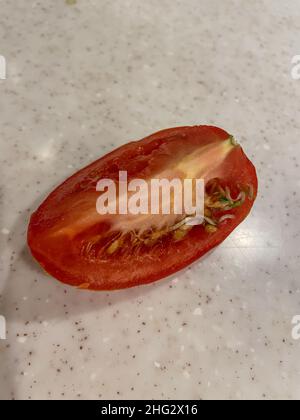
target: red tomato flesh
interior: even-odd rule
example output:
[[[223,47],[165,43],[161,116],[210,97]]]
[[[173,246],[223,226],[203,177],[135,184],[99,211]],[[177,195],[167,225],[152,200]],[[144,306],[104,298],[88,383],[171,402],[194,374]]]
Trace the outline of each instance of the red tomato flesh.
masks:
[[[187,266],[223,241],[247,216],[257,195],[257,180],[255,168],[239,145],[235,144],[231,136],[223,130],[212,126],[194,126],[173,128],[161,131],[139,141],[129,143],[115,150],[73,175],[53,191],[32,215],[28,230],[28,244],[33,256],[46,271],[61,282],[84,289],[99,290],[108,290],[125,288],[152,282],[163,278]],[[188,176],[184,171],[190,171],[205,178],[206,188],[206,211],[207,219],[204,224],[191,227],[184,231],[180,228],[174,231],[171,226],[156,228],[146,216],[140,219],[133,216],[130,222],[121,215],[100,216],[96,210],[96,202],[100,192],[95,191],[99,179],[109,178],[118,182],[119,171],[128,171],[128,181],[135,178],[149,179],[171,169],[175,173],[180,173],[183,178]],[[139,223],[149,226],[143,233],[139,233]]]

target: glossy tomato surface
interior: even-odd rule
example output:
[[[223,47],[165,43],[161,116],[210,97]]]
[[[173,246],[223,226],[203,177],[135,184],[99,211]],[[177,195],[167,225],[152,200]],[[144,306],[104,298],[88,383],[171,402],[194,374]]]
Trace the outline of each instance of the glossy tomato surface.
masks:
[[[71,176],[51,193],[34,213],[31,218],[28,230],[28,242],[32,255],[48,273],[60,281],[83,289],[106,290],[125,288],[152,282],[165,277],[185,267],[222,242],[243,220],[249,213],[257,194],[257,180],[255,168],[241,148],[228,133],[221,129],[209,126],[196,126],[173,128],[161,131],[141,140],[129,143],[113,151]],[[129,218],[118,214],[101,216],[96,209],[96,203],[99,196],[96,186],[100,179],[110,178],[117,183],[120,171],[128,171],[128,181],[135,178],[148,180],[163,174],[173,174],[182,178],[202,177],[206,184],[206,204],[205,213],[207,218],[203,224],[184,229],[178,225],[178,220],[170,219],[160,224],[157,219],[135,216]]]

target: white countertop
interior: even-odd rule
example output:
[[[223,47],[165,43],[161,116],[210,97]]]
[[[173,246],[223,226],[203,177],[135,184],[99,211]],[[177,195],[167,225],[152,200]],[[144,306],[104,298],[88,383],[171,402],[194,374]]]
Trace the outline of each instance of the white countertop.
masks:
[[[0,29],[0,52],[7,60],[7,80],[0,80],[0,314],[7,319],[7,340],[0,340],[0,399],[114,398],[300,398],[300,341],[292,340],[292,318],[300,312],[300,240],[299,105],[300,81],[291,77],[291,58],[299,53],[300,2],[212,0],[162,1],[119,0],[115,1],[78,0],[73,6],[63,0],[1,2]],[[52,188],[78,169],[119,145],[167,127],[204,123],[220,126],[236,136],[257,167],[259,179],[259,196],[249,217],[220,247],[194,266],[172,278],[149,286],[111,293],[84,292],[65,287],[43,273],[31,257],[26,246],[26,230],[30,214]]]

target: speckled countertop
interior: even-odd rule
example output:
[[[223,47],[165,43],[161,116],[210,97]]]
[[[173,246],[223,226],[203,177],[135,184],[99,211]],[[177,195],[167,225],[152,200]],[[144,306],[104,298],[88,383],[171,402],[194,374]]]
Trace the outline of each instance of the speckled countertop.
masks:
[[[300,2],[212,0],[162,1],[116,0],[78,0],[73,6],[64,0],[16,0],[12,2],[0,1],[0,52],[7,60],[7,79],[0,81],[0,312],[7,320],[7,340],[0,340],[0,399],[113,398],[300,398],[300,342],[291,339],[292,317],[300,313],[300,198],[299,147],[300,81],[291,78],[291,58],[299,53]],[[183,273],[153,285],[112,293],[89,293],[66,288],[44,274],[30,256],[26,244],[26,231],[29,215],[52,188],[77,169],[121,144],[166,127],[202,123],[217,124],[234,134],[256,164],[260,182],[260,194],[251,215],[218,249]]]

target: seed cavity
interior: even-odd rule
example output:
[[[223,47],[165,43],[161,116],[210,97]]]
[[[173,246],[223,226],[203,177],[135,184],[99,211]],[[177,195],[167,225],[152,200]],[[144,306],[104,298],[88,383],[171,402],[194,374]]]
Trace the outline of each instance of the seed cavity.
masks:
[[[162,244],[166,237],[170,237],[173,241],[178,242],[188,237],[189,231],[195,227],[188,223],[196,216],[194,215],[185,215],[177,222],[171,226],[166,226],[157,230],[154,226],[150,229],[146,231],[139,232],[135,230],[127,232],[108,232],[102,235],[97,235],[82,244],[82,255],[97,258],[105,258],[112,255],[126,253],[128,249],[137,253],[141,252],[144,247],[148,248],[157,246]],[[253,201],[254,195],[254,189],[252,185],[236,186],[235,190],[239,191],[234,195],[228,186],[222,186],[219,179],[212,179],[206,184],[204,219],[203,217],[202,227],[207,234],[212,234],[216,233],[222,224],[235,218],[234,214],[228,212],[238,207],[242,206],[247,198]],[[84,284],[78,287],[86,288]]]

